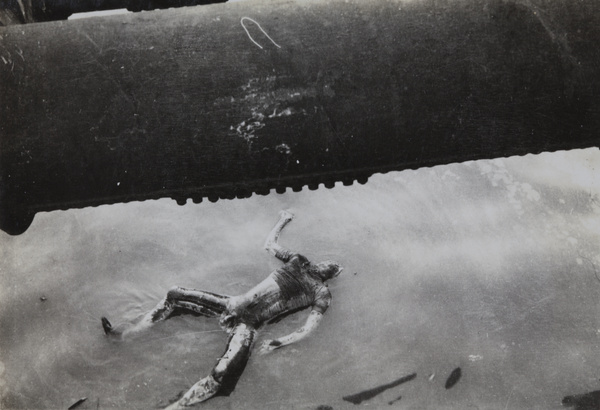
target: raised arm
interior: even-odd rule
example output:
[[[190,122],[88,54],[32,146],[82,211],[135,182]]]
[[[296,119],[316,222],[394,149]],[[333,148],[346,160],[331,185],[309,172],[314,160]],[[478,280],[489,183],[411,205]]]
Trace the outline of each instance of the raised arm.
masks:
[[[270,232],[265,242],[264,247],[269,253],[276,257],[284,262],[288,261],[294,253],[288,249],[283,247],[277,243],[281,232],[286,225],[292,220],[294,216],[289,212],[284,210],[279,213],[280,218],[276,224]]]

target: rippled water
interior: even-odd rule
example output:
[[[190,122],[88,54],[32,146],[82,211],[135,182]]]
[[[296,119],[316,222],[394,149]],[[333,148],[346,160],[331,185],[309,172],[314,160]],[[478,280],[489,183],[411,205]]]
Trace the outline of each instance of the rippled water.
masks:
[[[280,209],[291,208],[297,217],[282,234],[281,243],[315,260],[332,259],[340,261],[346,269],[330,286],[334,300],[318,331],[308,339],[265,356],[253,355],[233,395],[213,399],[200,407],[222,409],[313,409],[326,405],[336,409],[357,407],[341,398],[380,386],[416,372],[418,376],[359,404],[375,408],[561,408],[562,397],[598,389],[600,324],[599,305],[600,186],[596,170],[600,164],[598,149],[491,161],[484,161],[374,176],[368,184],[239,200],[178,206],[170,199],[39,214],[26,234],[12,238],[0,232],[0,408],[65,409],[82,397],[88,398],[79,408],[160,408],[209,372],[224,349],[226,337],[216,323],[205,318],[177,317],[158,325],[134,340],[113,344],[104,337],[99,319],[106,314],[115,324],[138,319],[174,285],[204,289],[225,294],[239,294],[261,280],[280,263],[261,249]],[[260,337],[277,337],[294,330],[304,322],[305,312],[263,330]],[[446,378],[459,366],[462,376],[452,389],[445,389]]]

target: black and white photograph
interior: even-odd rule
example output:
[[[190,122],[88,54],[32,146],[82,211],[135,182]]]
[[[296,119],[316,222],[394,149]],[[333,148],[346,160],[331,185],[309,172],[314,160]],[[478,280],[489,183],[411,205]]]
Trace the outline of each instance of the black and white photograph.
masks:
[[[541,0],[360,0],[116,1],[83,2],[8,0],[0,3],[0,409],[535,409],[600,409],[600,51],[600,7],[591,1]]]
[[[598,293],[600,289],[600,182],[597,176],[600,154],[594,149],[451,165],[375,176],[366,184],[180,206],[169,199],[40,214],[26,233],[12,238],[2,233],[2,398],[4,408],[64,408],[87,396],[80,408],[164,408],[194,387],[188,397],[209,393],[208,388],[195,384],[218,372],[239,378],[228,396],[218,394],[197,408],[353,408],[358,405],[379,408],[561,408],[564,398],[598,390]],[[323,296],[299,292],[312,286],[304,269],[284,269],[292,252],[310,264],[332,259],[344,270],[325,282]],[[282,286],[277,300],[266,300],[269,276]],[[302,310],[275,323],[267,322],[284,307]],[[105,317],[121,335],[105,335],[100,318]],[[294,286],[280,283],[288,272],[296,274]],[[237,309],[223,299],[228,296],[237,302]],[[238,331],[227,329],[239,320]]]

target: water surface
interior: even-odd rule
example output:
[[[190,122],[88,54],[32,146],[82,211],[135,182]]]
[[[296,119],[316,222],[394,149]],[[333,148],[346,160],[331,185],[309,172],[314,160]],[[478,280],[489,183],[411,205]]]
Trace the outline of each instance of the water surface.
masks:
[[[203,318],[177,317],[160,324],[134,340],[112,344],[103,335],[100,318],[107,315],[115,324],[138,319],[174,285],[198,288],[230,295],[241,293],[261,280],[280,263],[261,248],[281,209],[292,209],[297,218],[282,232],[281,243],[315,260],[334,259],[345,265],[344,273],[330,284],[334,300],[318,331],[308,339],[265,356],[253,355],[233,395],[211,400],[199,408],[232,409],[279,409],[356,408],[341,398],[388,384],[414,372],[419,376],[364,401],[359,406],[417,409],[465,408],[559,409],[564,397],[599,390],[600,297],[600,184],[597,178],[600,155],[596,149],[460,164],[374,176],[368,184],[261,197],[179,206],[169,199],[39,214],[26,234],[13,238],[0,232],[0,409],[65,409],[84,396],[88,398],[78,409],[115,408],[145,409],[161,407],[208,373],[224,349],[226,337],[215,322]],[[307,312],[297,314],[261,332],[260,338],[278,337],[301,327]],[[449,375],[460,366],[462,376],[450,390],[444,387]]]

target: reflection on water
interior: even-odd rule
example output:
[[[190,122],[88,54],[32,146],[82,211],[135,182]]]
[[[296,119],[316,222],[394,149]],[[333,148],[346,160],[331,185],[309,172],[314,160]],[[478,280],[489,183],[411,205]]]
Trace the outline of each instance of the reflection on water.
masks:
[[[99,317],[108,316],[114,324],[137,320],[175,285],[233,295],[246,291],[280,264],[261,248],[281,209],[292,208],[297,217],[281,236],[281,243],[315,260],[334,259],[345,265],[344,273],[329,285],[334,299],[319,329],[308,339],[263,356],[253,355],[232,396],[211,399],[203,408],[278,409],[354,408],[342,398],[414,373],[448,375],[459,366],[464,377],[447,391],[445,377],[421,377],[381,392],[361,405],[410,408],[561,408],[563,397],[597,389],[600,284],[594,274],[600,262],[600,190],[596,176],[600,158],[597,149],[511,159],[477,162],[375,176],[368,184],[230,201],[179,206],[166,200],[39,214],[28,232],[15,238],[0,234],[0,408],[67,408],[85,396],[78,409],[164,407],[209,371],[223,351],[227,337],[215,321],[183,315],[157,325],[132,341],[114,343],[105,339]],[[258,341],[287,334],[304,324],[305,311],[261,331]]]

